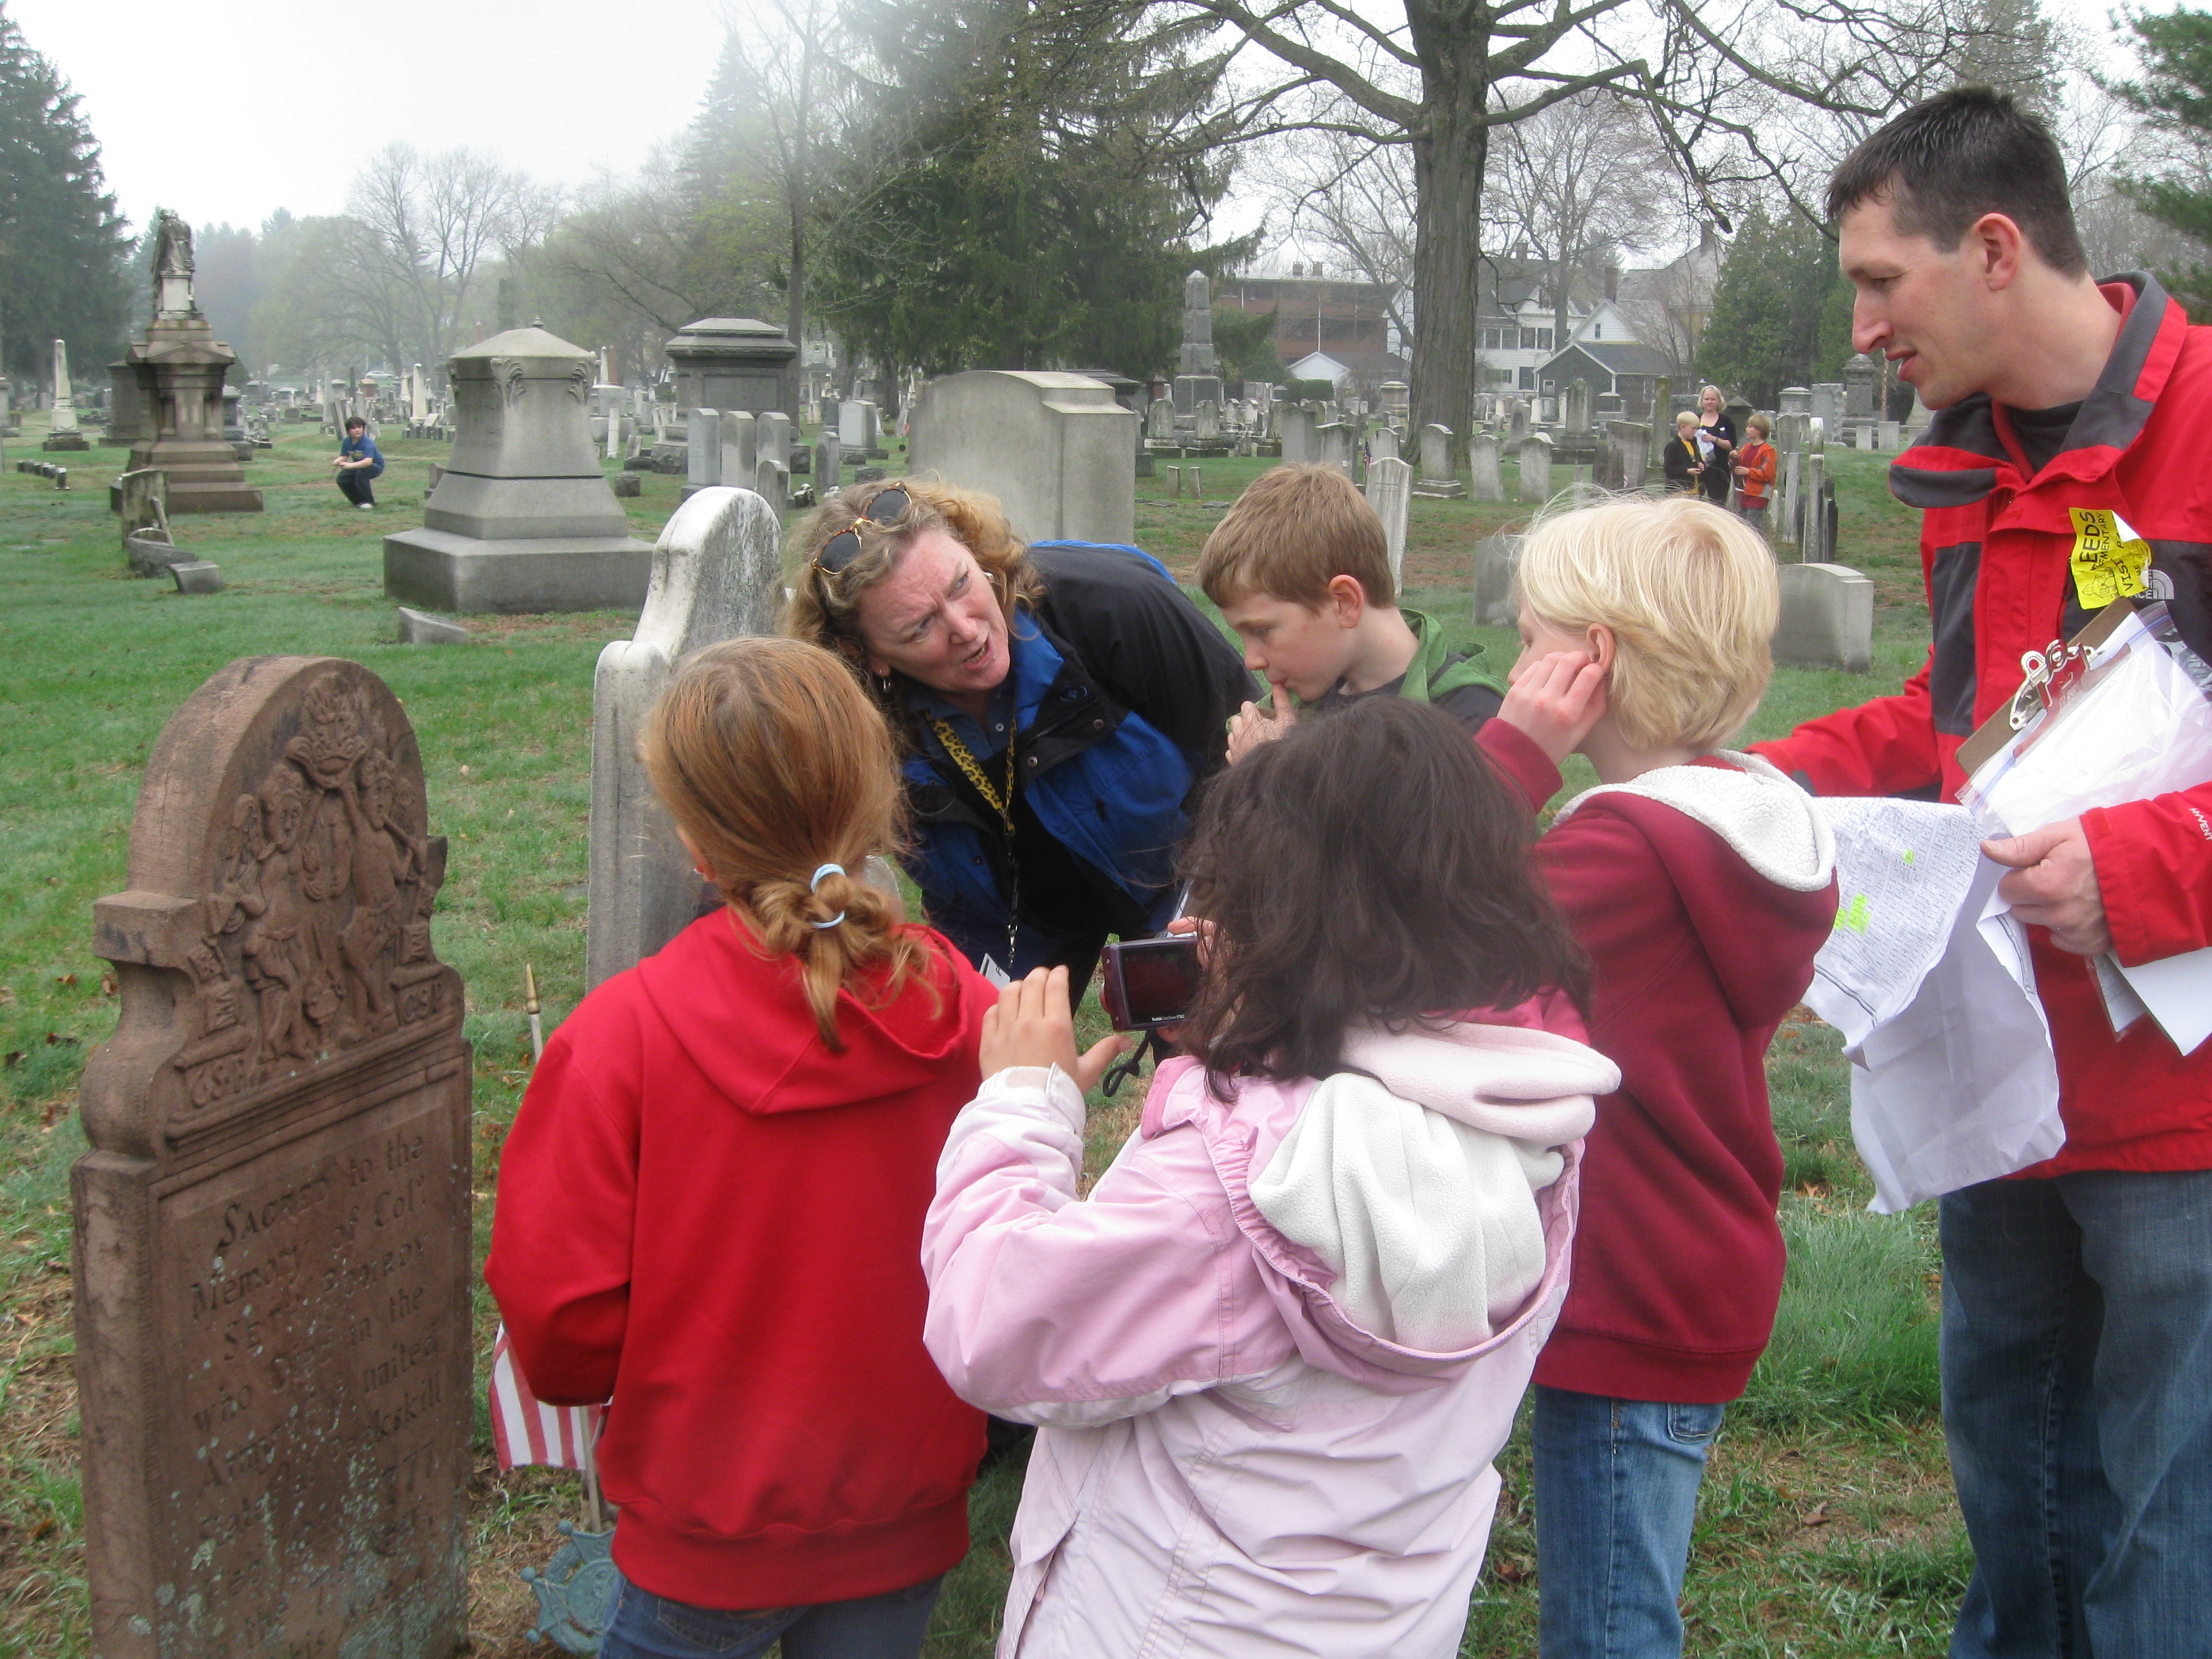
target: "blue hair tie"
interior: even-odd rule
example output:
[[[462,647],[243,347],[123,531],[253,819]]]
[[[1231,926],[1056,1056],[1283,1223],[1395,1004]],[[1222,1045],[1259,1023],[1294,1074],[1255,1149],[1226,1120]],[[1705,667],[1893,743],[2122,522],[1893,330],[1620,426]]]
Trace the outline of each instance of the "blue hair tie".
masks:
[[[816,868],[810,883],[810,894],[817,890],[822,879],[831,872],[844,876],[847,872],[842,866],[834,863],[825,863]],[[846,919],[846,912],[842,910],[836,916],[828,921],[810,922],[810,926],[818,930],[825,930],[836,927]]]

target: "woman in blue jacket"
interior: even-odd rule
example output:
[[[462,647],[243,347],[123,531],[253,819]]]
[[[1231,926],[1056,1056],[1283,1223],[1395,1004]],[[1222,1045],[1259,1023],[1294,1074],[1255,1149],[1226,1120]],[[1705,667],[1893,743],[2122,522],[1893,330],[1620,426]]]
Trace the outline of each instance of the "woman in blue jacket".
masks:
[[[1257,690],[1234,649],[1152,557],[1131,546],[1061,541],[1023,545],[994,497],[939,483],[911,479],[853,487],[833,496],[799,526],[784,631],[840,653],[860,672],[905,741],[903,769],[913,843],[905,864],[936,926],[979,965],[988,957],[1018,976],[1037,966],[1068,966],[1074,986],[1085,984],[1108,936],[1148,937],[1171,918],[1174,863],[1199,787],[1223,764],[1225,721]]]

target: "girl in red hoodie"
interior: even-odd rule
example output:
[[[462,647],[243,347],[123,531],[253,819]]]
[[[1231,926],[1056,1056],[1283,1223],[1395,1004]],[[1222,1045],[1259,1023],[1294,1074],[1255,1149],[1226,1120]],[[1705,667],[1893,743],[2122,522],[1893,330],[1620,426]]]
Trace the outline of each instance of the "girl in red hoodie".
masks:
[[[1518,573],[1523,649],[1502,710],[1477,738],[1540,807],[1561,785],[1556,763],[1579,749],[1601,781],[1562,805],[1534,860],[1592,965],[1589,1042],[1620,1067],[1621,1088],[1600,1100],[1582,1166],[1583,1206],[1566,1303],[1534,1371],[1534,1449],[1541,1659],[1669,1659],[1681,1651],[1680,1598],[1702,1473],[1727,1403],[1741,1395],[1772,1331],[1785,1257],[1776,1214],[1784,1164],[1771,1121],[1763,1059],[1777,1025],[1803,994],[1836,914],[1832,838],[1808,795],[1767,763],[1722,747],[1757,707],[1769,678],[1779,593],[1771,552],[1741,520],[1695,497],[1626,500],[1553,518],[1524,542]]]
[[[923,1347],[922,1225],[947,1128],[977,1088],[981,1019],[996,999],[958,952],[856,873],[895,840],[900,784],[884,720],[835,657],[801,641],[747,638],[714,646],[686,664],[653,712],[641,745],[651,779],[701,870],[726,901],[654,955],[594,989],[549,1042],[503,1151],[488,1279],[533,1393],[552,1405],[612,1401],[597,1454],[605,1491],[621,1510],[611,1551],[622,1578],[601,1656],[754,1656],[781,1640],[786,1659],[915,1655],[944,1574],[967,1550],[966,1493],[984,1446],[984,1416],[956,1399]]]

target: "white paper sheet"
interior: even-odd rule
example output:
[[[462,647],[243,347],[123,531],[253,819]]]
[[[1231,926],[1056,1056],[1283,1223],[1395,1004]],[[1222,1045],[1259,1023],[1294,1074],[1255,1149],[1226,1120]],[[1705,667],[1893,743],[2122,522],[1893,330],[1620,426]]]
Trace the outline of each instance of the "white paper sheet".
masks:
[[[1818,958],[1808,1004],[1844,1033],[1851,1073],[1853,1135],[1876,1185],[1875,1212],[1893,1214],[1941,1194],[2021,1170],[2052,1155],[2063,1142],[2052,1047],[2018,925],[2000,915],[1989,931],[1980,925],[2002,868],[1979,858],[1978,830],[1964,808],[1904,801],[1832,799],[1818,802],[1837,836],[1839,909],[1837,928]]]

